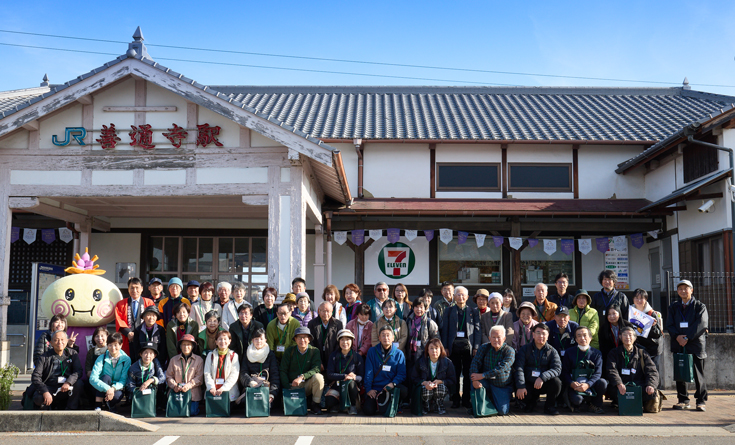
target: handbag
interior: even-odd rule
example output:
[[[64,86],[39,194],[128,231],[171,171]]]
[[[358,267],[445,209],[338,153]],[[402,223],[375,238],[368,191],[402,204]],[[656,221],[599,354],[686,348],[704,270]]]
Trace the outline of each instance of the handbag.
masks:
[[[156,403],[157,389],[154,387],[149,387],[147,390],[143,391],[137,388],[133,391],[131,405],[131,418],[137,418],[156,417]]]
[[[417,416],[421,416],[424,414],[423,411],[422,397],[421,397],[423,385],[419,384],[415,385],[413,390],[410,405],[410,410],[413,415]]]
[[[682,353],[674,353],[674,381],[681,382],[690,383],[694,382],[693,355],[686,353],[686,347],[682,347]]]
[[[306,416],[307,412],[307,407],[305,389],[303,388],[297,388],[293,389],[283,389],[283,400],[284,416]]]
[[[474,417],[485,417],[496,416],[498,413],[484,386],[479,387],[481,388],[472,388],[471,393],[471,400],[472,410]]]
[[[352,402],[350,398],[349,387],[349,381],[340,382],[339,388],[340,394],[340,411],[348,410],[352,406]]]
[[[224,391],[218,396],[212,395],[210,391],[206,391],[205,399],[206,401],[206,417],[230,417],[230,402],[229,391]]]
[[[584,368],[578,368],[573,370],[572,380],[576,382],[583,383],[588,383],[588,378],[594,373],[594,369]],[[584,392],[577,391],[578,394],[584,396],[593,396],[593,397],[597,395],[596,391],[590,386],[588,390]]]
[[[190,407],[191,397],[191,391],[183,392],[178,392],[170,391],[168,394],[166,409],[166,417],[190,417],[191,415]]]
[[[245,389],[246,398],[245,413],[246,418],[257,417],[269,417],[270,413],[270,405],[269,396],[270,396],[268,388],[264,386],[258,387],[249,387]]]
[[[638,386],[631,382],[626,385],[626,393],[623,395],[618,394],[618,402],[619,416],[643,416],[642,387]]]
[[[400,399],[400,388],[396,386],[391,390],[382,390],[377,399],[378,405],[378,411],[386,417],[393,418],[396,416],[399,407]]]
[[[654,393],[654,397],[648,400],[643,403],[643,411],[647,413],[657,413],[661,411],[664,400],[667,400],[667,397],[660,390],[656,389]]]

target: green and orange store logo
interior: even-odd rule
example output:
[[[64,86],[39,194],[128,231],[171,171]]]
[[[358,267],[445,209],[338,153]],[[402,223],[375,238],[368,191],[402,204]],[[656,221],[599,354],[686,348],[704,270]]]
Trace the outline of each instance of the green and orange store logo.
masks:
[[[378,257],[378,265],[382,273],[389,278],[396,279],[400,279],[409,275],[414,270],[416,259],[413,251],[408,245],[398,242],[385,245],[380,251]]]

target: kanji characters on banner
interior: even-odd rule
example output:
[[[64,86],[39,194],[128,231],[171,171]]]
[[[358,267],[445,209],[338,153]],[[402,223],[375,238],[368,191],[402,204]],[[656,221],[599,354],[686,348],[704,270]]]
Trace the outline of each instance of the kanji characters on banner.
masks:
[[[54,242],[56,240],[55,229],[42,229],[42,239],[45,243],[50,244]]]
[[[352,242],[357,246],[359,246],[364,243],[365,234],[365,230],[363,229],[360,229],[356,230],[352,230],[351,233]]]
[[[426,240],[430,242],[434,237],[434,230],[423,230]]]
[[[338,243],[336,244],[343,245],[347,240],[347,232],[345,231],[334,231],[333,234],[334,241]]]
[[[643,235],[642,233],[637,233],[639,234],[634,234],[630,235],[631,242],[633,246],[639,249],[643,246],[644,242]]]
[[[535,248],[538,244],[539,243],[538,239],[530,238],[529,237],[528,242],[530,248]]]
[[[609,250],[609,239],[606,237],[602,238],[596,238],[596,242],[597,250],[603,253]]]
[[[560,243],[561,245],[561,250],[564,254],[568,255],[572,255],[572,254],[574,250],[574,240],[572,239],[562,239]]]
[[[11,243],[12,243],[16,242],[19,239],[20,235],[20,228],[16,227],[12,227],[11,230]]]
[[[492,236],[495,247],[501,247],[504,241],[504,237],[500,236]]]

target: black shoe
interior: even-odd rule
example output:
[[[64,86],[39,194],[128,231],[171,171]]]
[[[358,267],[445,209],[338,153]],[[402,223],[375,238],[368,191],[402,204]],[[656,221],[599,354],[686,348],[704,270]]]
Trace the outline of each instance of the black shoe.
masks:
[[[601,407],[600,407],[590,404],[588,408],[588,412],[594,414],[604,414],[604,409]]]
[[[458,400],[454,400],[451,406],[452,409],[455,409],[460,408],[461,404],[462,403]]]
[[[465,408],[471,409],[472,407],[471,402],[468,400],[464,401],[463,401],[461,405]]]
[[[556,416],[560,414],[558,410],[556,408],[552,407],[550,408],[546,408],[544,409],[544,413],[548,415]]]
[[[314,405],[316,406],[312,407],[311,412],[312,415],[321,415],[322,413],[321,408],[318,403]]]
[[[522,411],[525,413],[532,413],[535,409],[535,404],[527,404],[523,407]]]

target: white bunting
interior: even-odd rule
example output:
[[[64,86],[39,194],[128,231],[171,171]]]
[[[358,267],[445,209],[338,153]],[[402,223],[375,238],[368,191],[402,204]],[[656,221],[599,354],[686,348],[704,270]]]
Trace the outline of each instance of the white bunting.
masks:
[[[486,234],[474,234],[475,240],[476,238],[477,247],[479,248],[483,246],[486,238]]]
[[[655,231],[648,231],[648,234],[655,239],[659,238],[658,237],[658,232],[657,230]]]
[[[578,241],[579,251],[585,255],[587,255],[592,249],[592,244],[591,239],[578,239]]]
[[[60,240],[66,243],[68,243],[73,240],[73,234],[71,230],[65,227],[60,227],[62,228],[58,228]]]
[[[405,237],[408,241],[412,241],[417,237],[418,231],[416,230],[405,230]]]
[[[557,248],[557,240],[553,239],[545,239],[543,240],[544,248],[544,252],[548,254],[546,255],[551,255],[556,252]]]
[[[613,247],[616,249],[614,250],[623,251],[627,249],[627,240],[626,236],[616,236],[614,237],[613,238]]]
[[[36,241],[37,233],[37,229],[29,229],[25,228],[27,229],[23,229],[23,239],[27,244],[31,244]]]
[[[518,250],[520,249],[523,243],[523,242],[522,238],[518,237],[509,237],[508,240],[509,240],[509,244],[513,249]]]
[[[452,241],[453,237],[453,231],[450,229],[439,229],[440,231],[440,240],[446,244],[447,244]]]
[[[343,245],[346,242],[347,238],[347,232],[345,231],[335,231],[334,233],[333,231],[334,237],[334,241],[338,243],[339,245]]]
[[[382,237],[382,233],[383,233],[382,229],[377,229],[375,230],[369,230],[369,237],[376,241],[377,241]]]

